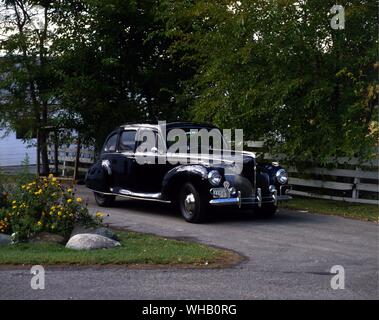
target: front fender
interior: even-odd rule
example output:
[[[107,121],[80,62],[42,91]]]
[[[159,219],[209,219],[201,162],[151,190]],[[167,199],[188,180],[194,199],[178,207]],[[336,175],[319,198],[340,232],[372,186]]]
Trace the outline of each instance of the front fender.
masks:
[[[180,188],[184,183],[189,182],[193,183],[196,187],[200,189],[199,192],[206,192],[207,196],[209,193],[210,185],[208,181],[208,174],[209,170],[205,166],[199,165],[182,165],[172,169],[166,173],[163,179],[162,184],[162,194],[163,198],[167,199],[171,199],[177,195],[178,195]]]
[[[276,176],[277,171],[281,169],[286,169],[282,167],[282,166],[270,164],[265,164],[261,166],[260,165],[260,170],[265,173],[268,174],[269,178],[270,181],[268,182],[272,185],[275,185],[278,190],[279,190],[280,186],[283,186],[277,181]],[[287,184],[288,183],[284,184],[287,185]]]

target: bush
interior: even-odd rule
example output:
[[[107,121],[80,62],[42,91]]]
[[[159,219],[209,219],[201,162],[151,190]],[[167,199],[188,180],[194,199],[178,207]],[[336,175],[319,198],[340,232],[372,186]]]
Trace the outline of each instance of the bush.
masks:
[[[1,167],[0,170],[0,211],[6,204],[6,200],[7,194],[5,182],[5,177],[1,171]]]
[[[32,236],[41,232],[49,232],[59,234],[67,238],[70,234],[75,224],[81,224],[87,226],[93,226],[101,224],[101,218],[98,214],[94,219],[89,213],[86,205],[83,205],[81,198],[75,197],[72,188],[68,188],[59,183],[57,179],[51,175],[47,178],[37,179],[31,182],[14,187],[11,194],[3,194],[3,208],[0,207],[0,232],[5,233],[14,234],[14,241],[24,241]]]

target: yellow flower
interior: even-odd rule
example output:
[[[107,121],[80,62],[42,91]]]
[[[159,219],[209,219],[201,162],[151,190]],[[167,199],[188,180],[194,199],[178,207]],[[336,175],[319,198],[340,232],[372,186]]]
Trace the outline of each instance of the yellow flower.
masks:
[[[42,222],[40,221],[39,220],[37,224],[39,225],[37,226],[42,226]]]
[[[57,178],[53,178],[52,181],[55,182],[57,181]]]
[[[67,202],[67,203],[71,203],[72,201],[72,199],[68,199]]]
[[[48,178],[52,179],[53,178],[53,174],[49,174]]]
[[[83,200],[79,197],[75,200],[79,203],[83,202],[81,201]]]
[[[16,200],[13,200],[12,203],[13,205],[17,203]]]
[[[72,189],[70,188],[66,190],[68,191],[66,192],[71,193],[72,191]]]
[[[102,218],[104,215],[105,214],[101,212],[97,212],[96,215],[97,218]]]
[[[62,212],[60,211],[58,211],[58,216],[61,216],[62,214]]]

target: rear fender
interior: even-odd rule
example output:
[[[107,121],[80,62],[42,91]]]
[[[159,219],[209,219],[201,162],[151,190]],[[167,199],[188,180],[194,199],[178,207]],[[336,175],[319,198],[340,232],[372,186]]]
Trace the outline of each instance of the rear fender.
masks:
[[[104,192],[110,192],[110,190],[111,174],[112,174],[110,166],[106,167],[103,160],[100,160],[90,167],[86,175],[85,182],[86,186],[90,189],[95,191]]]

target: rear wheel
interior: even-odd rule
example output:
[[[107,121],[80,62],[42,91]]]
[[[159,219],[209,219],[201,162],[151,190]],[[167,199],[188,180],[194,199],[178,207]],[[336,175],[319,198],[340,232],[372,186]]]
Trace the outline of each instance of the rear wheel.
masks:
[[[258,215],[259,217],[264,218],[270,218],[274,216],[277,210],[277,206],[272,203],[268,203],[266,204],[262,204],[262,206],[261,207],[256,209],[255,211]]]
[[[201,222],[205,219],[207,207],[206,203],[192,183],[187,183],[182,186],[180,192],[179,201],[179,205],[181,213],[184,219],[188,222],[193,223],[197,223]]]
[[[110,195],[106,195],[96,192],[94,192],[95,199],[97,204],[102,207],[106,207],[110,206],[114,203],[115,197],[116,196]]]

